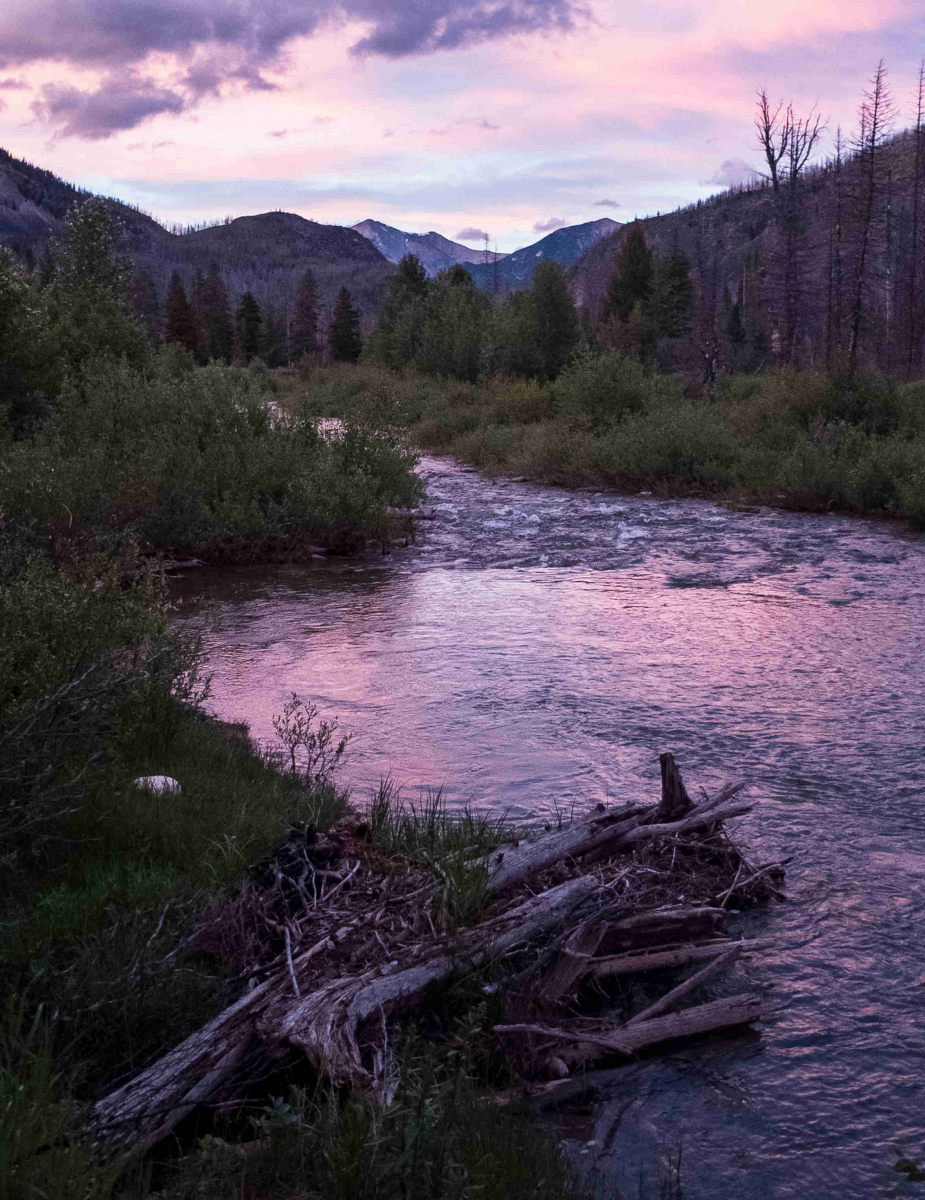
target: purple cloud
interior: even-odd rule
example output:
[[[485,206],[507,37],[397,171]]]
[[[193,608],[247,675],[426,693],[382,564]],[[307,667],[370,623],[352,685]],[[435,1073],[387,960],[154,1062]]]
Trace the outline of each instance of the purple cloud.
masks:
[[[0,90],[28,90],[29,86],[25,81],[9,78],[0,80]]]
[[[415,0],[344,0],[335,8],[321,0],[91,0],[79,4],[65,0],[36,0],[28,5],[0,6],[0,68],[42,62],[63,62],[73,66],[108,70],[111,77],[94,93],[48,85],[40,112],[47,120],[60,123],[62,135],[101,137],[131,125],[122,123],[137,111],[137,123],[156,111],[176,111],[166,99],[167,90],[148,82],[147,93],[105,115],[104,93],[139,91],[134,73],[151,55],[174,56],[186,72],[175,96],[183,107],[218,91],[228,82],[243,83],[248,90],[273,89],[261,72],[277,64],[283,51],[296,38],[314,35],[320,28],[349,22],[370,25],[369,33],[351,48],[357,56],[407,57],[531,32],[568,30],[584,12],[576,0]],[[71,117],[79,109],[89,115]]]
[[[621,207],[620,202],[610,199],[603,199],[593,203],[593,207],[613,207],[611,208]]]
[[[534,223],[533,230],[539,233],[546,233],[554,231],[563,227],[566,225],[566,221],[558,217],[551,217],[543,222]]]
[[[456,233],[456,239],[462,242],[481,241],[486,241],[490,235],[486,231],[473,227],[467,227]]]
[[[77,137],[90,140],[104,139],[120,131],[134,128],[146,119],[164,113],[178,114],[185,108],[184,99],[174,91],[160,87],[153,81],[128,72],[120,76],[110,76],[95,92],[83,92],[73,86],[43,85],[40,100],[34,102],[32,107],[39,119],[60,126],[60,136]]]

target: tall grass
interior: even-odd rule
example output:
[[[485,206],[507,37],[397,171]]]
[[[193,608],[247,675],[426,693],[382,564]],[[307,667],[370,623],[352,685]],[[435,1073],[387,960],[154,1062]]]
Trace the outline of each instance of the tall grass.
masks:
[[[461,809],[449,809],[441,790],[426,790],[417,801],[404,798],[391,779],[384,779],[370,797],[367,815],[371,839],[379,846],[427,866],[435,875],[433,902],[441,925],[448,930],[465,925],[483,908],[488,896],[488,869],[482,859],[502,844],[516,840],[529,832],[525,827],[515,825],[505,816],[479,813],[466,806]]]
[[[278,1098],[252,1121],[259,1143],[246,1149],[213,1138],[205,1140],[198,1155],[183,1162],[177,1179],[165,1183],[163,1200],[181,1200],[206,1193],[213,1200],[237,1200],[242,1194],[320,1200],[450,1200],[575,1200],[588,1195],[553,1140],[540,1130],[523,1106],[498,1107],[479,1091],[467,1046],[475,1030],[462,1021],[453,1032],[448,1050],[434,1047],[411,1034],[399,1055],[400,1085],[392,1103],[386,1107],[320,1090],[293,1089],[288,1099]]]

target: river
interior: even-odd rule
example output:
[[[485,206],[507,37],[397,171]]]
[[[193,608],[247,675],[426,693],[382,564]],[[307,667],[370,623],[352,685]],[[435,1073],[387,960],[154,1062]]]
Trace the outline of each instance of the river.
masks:
[[[444,459],[422,459],[432,520],[420,522],[418,543],[389,555],[301,567],[195,571],[174,585],[178,624],[203,627],[214,711],[225,719],[246,719],[256,737],[272,740],[272,717],[296,690],[355,735],[342,777],[358,798],[387,773],[413,798],[423,789],[442,787],[449,801],[530,817],[600,800],[657,799],[660,751],[674,752],[690,789],[745,776],[757,808],[738,823],[738,835],[762,860],[792,855],[784,904],[734,918],[733,933],[773,937],[773,950],[734,969],[735,989],[768,992],[778,1007],[757,1035],[715,1040],[659,1060],[598,1072],[564,1086],[547,1109],[590,1169],[625,1185],[681,1141],[686,1200],[790,1197],[811,1200],[925,1195],[925,1187],[893,1169],[899,1157],[925,1160],[925,537],[893,524],[767,510],[733,511],[701,501],[563,491],[516,481],[489,481]]]

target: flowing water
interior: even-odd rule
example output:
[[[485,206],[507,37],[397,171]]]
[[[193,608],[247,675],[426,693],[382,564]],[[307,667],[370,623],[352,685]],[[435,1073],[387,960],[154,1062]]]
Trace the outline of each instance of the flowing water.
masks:
[[[925,1167],[925,702],[925,538],[892,525],[839,517],[732,511],[703,502],[565,492],[515,481],[491,482],[443,460],[423,460],[430,512],[416,546],[358,562],[196,573],[177,583],[178,623],[203,624],[216,713],[248,720],[255,736],[272,739],[272,717],[295,690],[356,735],[342,780],[359,793],[388,773],[413,797],[421,787],[442,787],[450,800],[527,816],[599,800],[657,799],[659,751],[673,751],[691,788],[745,775],[757,804],[737,833],[763,860],[790,855],[786,903],[732,920],[733,933],[774,937],[775,949],[733,970],[734,989],[767,991],[778,1007],[757,1033],[571,1081],[555,1096],[566,1136],[582,1139],[581,1160],[621,1185],[681,1138],[686,1200],[739,1200],[744,1197],[854,1198],[925,1194],[893,1165],[908,1155]]]

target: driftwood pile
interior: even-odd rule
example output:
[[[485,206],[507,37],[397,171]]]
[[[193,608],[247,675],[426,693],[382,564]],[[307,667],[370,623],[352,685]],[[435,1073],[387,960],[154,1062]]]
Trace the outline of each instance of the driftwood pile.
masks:
[[[750,865],[726,836],[722,823],[753,808],[738,783],[693,803],[670,755],[662,755],[662,802],[620,809],[599,806],[587,818],[504,847],[471,865],[481,876],[486,900],[476,922],[448,933],[433,898],[438,894],[432,873],[373,844],[366,825],[349,820],[325,835],[298,829],[281,852],[261,867],[235,900],[212,907],[194,936],[196,947],[222,956],[236,971],[240,994],[223,1012],[136,1077],[95,1104],[89,1122],[94,1134],[140,1151],[155,1144],[198,1106],[229,1105],[268,1064],[301,1053],[335,1085],[349,1085],[388,1102],[397,1087],[397,1047],[403,1022],[418,1018],[434,988],[453,973],[491,966],[503,982],[507,1019],[493,1028],[493,1036],[524,1078],[563,1078],[585,1062],[631,1054],[662,1042],[753,1022],[768,1010],[760,996],[742,993],[672,1012],[683,998],[761,943],[729,940],[725,924],[728,905],[778,898],[782,864]],[[601,1012],[607,989],[625,978],[695,964],[696,973],[633,1015],[611,994],[605,1016],[580,1015],[590,1007]]]

